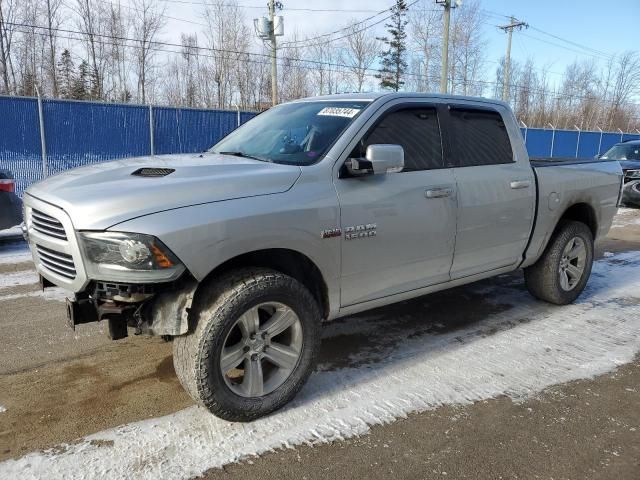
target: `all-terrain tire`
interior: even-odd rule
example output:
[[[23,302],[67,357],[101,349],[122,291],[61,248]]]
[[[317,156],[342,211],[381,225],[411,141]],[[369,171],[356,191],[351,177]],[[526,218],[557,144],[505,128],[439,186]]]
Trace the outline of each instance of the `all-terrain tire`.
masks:
[[[245,268],[229,272],[209,285],[207,291],[200,294],[192,307],[190,314],[194,324],[186,335],[175,337],[173,355],[175,371],[183,387],[195,401],[219,417],[231,421],[250,421],[268,414],[280,408],[291,400],[305,384],[315,365],[320,343],[321,311],[315,299],[303,285],[293,278],[273,270],[252,268]],[[238,318],[251,308],[264,302],[277,302],[285,305],[294,311],[301,323],[303,344],[297,365],[283,384],[270,393],[257,397],[239,396],[228,387],[220,367],[220,358],[225,340]]]
[[[525,284],[529,292],[536,298],[558,305],[564,305],[572,302],[583,292],[590,275],[594,257],[594,244],[591,230],[583,223],[575,221],[562,221],[553,234],[545,251],[536,263],[524,269]],[[562,287],[561,280],[561,263],[565,247],[576,238],[582,239],[586,250],[586,257],[582,276],[570,290]]]

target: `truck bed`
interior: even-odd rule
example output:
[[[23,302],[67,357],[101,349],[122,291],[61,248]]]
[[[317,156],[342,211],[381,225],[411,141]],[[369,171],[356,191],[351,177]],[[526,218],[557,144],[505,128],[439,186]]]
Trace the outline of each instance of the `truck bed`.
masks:
[[[619,161],[579,158],[545,158],[535,157],[530,159],[535,174],[537,195],[536,214],[533,230],[523,266],[527,266],[540,256],[561,215],[572,205],[591,206],[595,228],[593,232],[595,240],[607,234],[617,209],[622,173]]]

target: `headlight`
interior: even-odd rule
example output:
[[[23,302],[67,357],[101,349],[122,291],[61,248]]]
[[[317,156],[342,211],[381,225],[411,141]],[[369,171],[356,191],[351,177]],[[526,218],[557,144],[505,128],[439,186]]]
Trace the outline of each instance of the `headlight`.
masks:
[[[628,178],[636,178],[640,179],[640,170],[627,170],[625,173],[625,177]]]
[[[132,233],[92,232],[79,232],[79,238],[83,249],[88,277],[95,280],[130,282],[158,282],[174,280],[184,272],[184,267],[171,251],[155,237],[148,235]]]

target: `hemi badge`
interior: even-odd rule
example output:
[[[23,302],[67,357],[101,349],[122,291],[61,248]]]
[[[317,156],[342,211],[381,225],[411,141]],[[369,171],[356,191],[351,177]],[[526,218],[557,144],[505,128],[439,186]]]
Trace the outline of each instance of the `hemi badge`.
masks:
[[[340,237],[342,234],[342,230],[339,228],[333,228],[335,229],[330,229],[321,231],[321,238],[323,239],[336,237]]]

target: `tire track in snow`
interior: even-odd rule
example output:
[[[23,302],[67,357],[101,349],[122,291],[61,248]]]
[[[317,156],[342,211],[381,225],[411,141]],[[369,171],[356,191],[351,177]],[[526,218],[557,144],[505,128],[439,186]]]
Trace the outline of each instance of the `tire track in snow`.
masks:
[[[316,373],[294,402],[279,412],[249,424],[228,423],[214,417],[202,408],[191,407],[171,415],[125,425],[89,436],[79,442],[43,452],[35,452],[0,464],[0,478],[154,478],[189,478],[210,469],[276,448],[331,441],[366,433],[371,425],[389,422],[413,412],[432,409],[442,405],[465,404],[506,394],[516,400],[535,394],[552,385],[602,374],[632,360],[640,350],[640,252],[629,252],[596,262],[587,290],[575,305],[557,307],[535,301],[526,292],[506,286],[468,288],[488,293],[495,304],[510,304],[512,308],[456,331],[437,335],[427,334],[411,339],[404,338],[377,363]],[[366,316],[353,321],[366,323]]]

